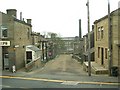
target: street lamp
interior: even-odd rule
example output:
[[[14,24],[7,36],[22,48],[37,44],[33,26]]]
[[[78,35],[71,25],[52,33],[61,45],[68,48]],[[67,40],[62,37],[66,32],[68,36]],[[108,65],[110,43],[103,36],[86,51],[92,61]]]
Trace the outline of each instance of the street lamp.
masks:
[[[91,66],[90,53],[90,21],[89,8],[89,0],[87,0],[87,5],[86,3],[87,9],[87,13],[88,17],[87,15],[88,19],[88,75],[91,76]]]

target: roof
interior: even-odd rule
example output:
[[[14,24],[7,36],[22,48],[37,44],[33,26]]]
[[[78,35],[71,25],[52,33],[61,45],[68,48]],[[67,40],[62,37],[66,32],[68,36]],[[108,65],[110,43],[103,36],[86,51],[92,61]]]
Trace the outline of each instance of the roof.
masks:
[[[20,20],[15,17],[11,16],[12,17],[14,21],[27,25],[31,27],[32,27],[32,25],[27,23],[24,21]],[[9,15],[7,14],[0,11],[0,13],[4,14],[5,15]],[[6,9],[9,10],[17,10],[15,9]]]
[[[28,48],[32,50],[33,51],[39,51],[40,49],[33,45],[29,45],[25,47]]]
[[[27,23],[26,22],[13,17],[14,19],[14,21],[27,25],[31,27],[32,27],[32,25]]]
[[[95,24],[101,21],[102,20],[106,19],[107,17],[108,19],[108,15],[105,16],[99,19],[94,21],[94,25]],[[120,11],[120,8],[119,8],[115,10],[110,13],[110,15],[113,15],[115,13],[116,15],[116,12]],[[119,12],[118,15],[120,15]]]
[[[74,37],[61,37],[63,41],[64,40],[74,40],[76,38]]]

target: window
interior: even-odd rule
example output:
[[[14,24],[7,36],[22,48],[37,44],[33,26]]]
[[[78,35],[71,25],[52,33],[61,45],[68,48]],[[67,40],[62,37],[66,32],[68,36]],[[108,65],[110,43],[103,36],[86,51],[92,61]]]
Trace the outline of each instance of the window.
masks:
[[[26,54],[27,63],[31,62],[32,60],[32,51],[27,51]]]
[[[98,38],[97,32],[98,33],[97,31],[95,32],[96,36],[96,42]]]
[[[91,61],[95,61],[94,54],[94,53],[95,52],[91,53]]]
[[[7,38],[8,36],[8,29],[5,27],[1,27],[1,37],[3,38]]]
[[[30,38],[30,31],[28,27],[27,31],[28,39]]]
[[[101,28],[99,26],[98,31],[98,39],[100,39],[100,34]]]
[[[100,58],[100,47],[98,47],[98,58]]]
[[[104,29],[105,28],[101,27],[101,36],[102,40],[104,36]]]
[[[105,48],[105,59],[109,59],[108,58],[107,54],[108,56],[108,50],[109,49]]]

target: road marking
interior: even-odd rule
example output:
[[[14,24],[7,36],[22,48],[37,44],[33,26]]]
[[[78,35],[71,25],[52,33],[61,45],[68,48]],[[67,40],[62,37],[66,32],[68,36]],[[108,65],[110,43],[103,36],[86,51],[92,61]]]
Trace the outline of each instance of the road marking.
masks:
[[[65,81],[60,84],[69,85],[76,85],[80,82],[70,81]]]
[[[34,78],[30,78],[20,77],[8,76],[0,76],[0,78],[7,78],[18,79],[31,80],[46,81],[53,82],[63,82],[65,80],[56,80],[46,79]]]
[[[34,78],[18,77],[12,76],[0,76],[0,78],[6,78],[17,79],[30,80],[44,81],[51,82],[64,83],[66,82],[66,80],[56,80],[48,79]],[[67,84],[68,83],[72,82],[73,83],[74,82],[74,84],[93,84],[104,85],[118,85],[116,86],[120,85],[120,83],[115,82],[117,83],[109,82],[91,82],[87,81],[89,82],[85,81],[74,81],[67,80]],[[75,82],[76,82],[77,83],[75,83]]]

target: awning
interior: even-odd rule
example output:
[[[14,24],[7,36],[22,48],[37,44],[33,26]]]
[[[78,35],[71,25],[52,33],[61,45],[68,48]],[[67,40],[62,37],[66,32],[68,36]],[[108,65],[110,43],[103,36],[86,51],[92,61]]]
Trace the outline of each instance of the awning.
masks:
[[[31,49],[33,51],[40,51],[40,49],[33,45],[30,45],[26,46],[26,48]]]

